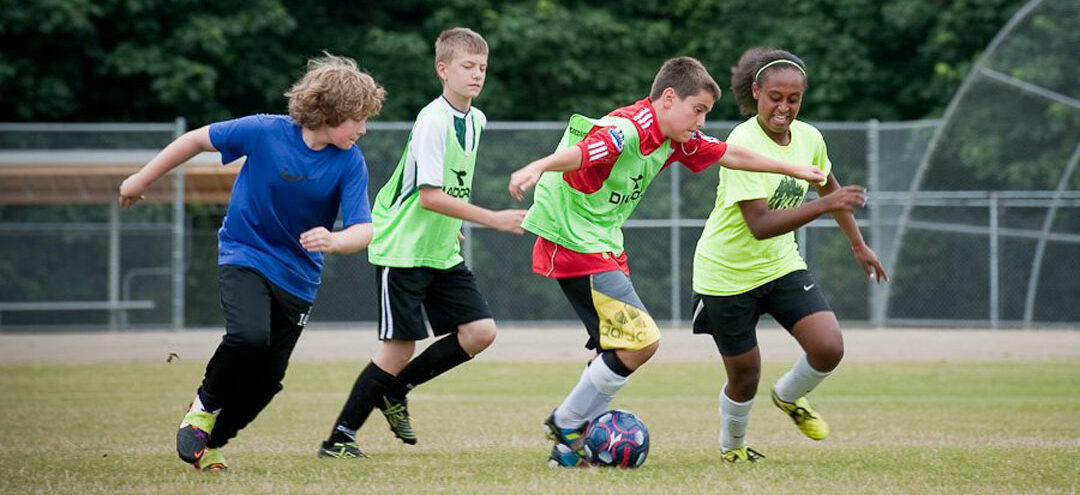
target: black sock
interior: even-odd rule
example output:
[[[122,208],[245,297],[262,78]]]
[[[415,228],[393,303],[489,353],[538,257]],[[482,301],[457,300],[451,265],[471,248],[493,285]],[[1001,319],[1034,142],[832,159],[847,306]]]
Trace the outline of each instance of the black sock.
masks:
[[[633,373],[619,358],[616,352],[612,350],[602,351],[600,357],[608,367],[610,369],[619,376],[626,377]]]
[[[355,441],[355,431],[363,425],[373,408],[386,392],[389,386],[396,381],[395,377],[384,371],[371,361],[362,371],[356,380],[348,398],[337,420],[329,438],[329,443]]]
[[[414,358],[399,374],[395,384],[387,391],[388,395],[401,399],[410,391],[418,386],[473,358],[461,347],[456,332],[443,337],[430,346],[422,353]]]

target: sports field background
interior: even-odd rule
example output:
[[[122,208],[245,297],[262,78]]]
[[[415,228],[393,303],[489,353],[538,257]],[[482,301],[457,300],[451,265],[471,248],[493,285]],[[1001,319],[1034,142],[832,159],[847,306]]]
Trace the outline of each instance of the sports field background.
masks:
[[[768,457],[754,465],[722,464],[716,448],[716,395],[721,383],[721,363],[709,338],[681,329],[666,329],[659,354],[634,377],[612,405],[639,413],[651,429],[652,451],[646,464],[636,471],[551,469],[544,464],[550,444],[541,435],[540,422],[577,379],[588,353],[581,346],[585,332],[576,328],[503,328],[492,349],[475,360],[413,392],[410,406],[421,442],[412,448],[395,441],[378,413],[371,417],[358,439],[371,458],[352,462],[316,459],[314,446],[326,435],[356,374],[378,345],[373,330],[308,329],[300,341],[282,391],[258,419],[225,448],[232,469],[225,473],[196,473],[176,458],[173,442],[176,425],[222,332],[218,331],[0,335],[0,493],[211,493],[580,493],[584,494],[691,493],[1077,493],[1080,477],[1080,331],[846,330],[847,355],[837,372],[810,396],[832,425],[833,434],[823,442],[808,441],[767,400],[767,387],[788,368],[798,352],[795,342],[777,327],[758,330],[765,361],[761,389],[751,416],[749,443]]]
[[[844,326],[845,361],[939,361],[1080,360],[1080,332],[1065,330],[988,330],[966,329],[870,329]],[[165,361],[171,352],[179,359],[206,363],[219,342],[223,330],[207,328],[202,330],[68,333],[0,333],[0,362],[56,361],[69,362],[133,361]],[[586,361],[591,354],[583,346],[587,335],[582,328],[567,326],[501,326],[494,345],[478,357],[479,361],[536,362]],[[322,361],[345,360],[368,361],[379,345],[373,327],[341,328],[316,327],[304,329],[291,361]],[[662,328],[661,347],[653,361],[721,361],[710,337],[692,334],[687,328]],[[763,324],[757,333],[764,360],[791,361],[801,354],[797,343],[781,328]],[[434,340],[429,339],[418,343],[417,353]]]

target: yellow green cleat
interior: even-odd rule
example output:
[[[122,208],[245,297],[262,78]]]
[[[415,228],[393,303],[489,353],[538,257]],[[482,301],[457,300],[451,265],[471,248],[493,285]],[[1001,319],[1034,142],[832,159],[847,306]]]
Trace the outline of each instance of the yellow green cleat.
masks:
[[[721,455],[722,460],[729,463],[754,462],[760,459],[765,459],[764,455],[746,446],[722,452]]]
[[[198,411],[190,411],[185,414],[177,433],[176,446],[179,457],[185,462],[196,465],[206,454],[206,445],[210,438],[211,433],[216,421],[216,416],[210,412]]]
[[[205,471],[220,471],[228,469],[228,465],[224,455],[219,449],[213,448],[207,448],[202,456],[194,463],[192,465],[196,470]]]
[[[788,402],[781,399],[776,393],[775,388],[771,391],[772,402],[782,411],[792,418],[795,424],[802,433],[809,438],[815,440],[824,440],[828,435],[830,430],[827,423],[818,412],[814,410],[806,397],[801,397],[792,402]]]

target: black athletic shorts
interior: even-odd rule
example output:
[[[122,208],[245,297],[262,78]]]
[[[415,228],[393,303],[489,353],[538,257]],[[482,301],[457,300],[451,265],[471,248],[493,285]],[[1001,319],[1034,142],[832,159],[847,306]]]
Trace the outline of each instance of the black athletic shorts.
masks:
[[[492,317],[488,304],[478,289],[474,276],[463,262],[453,267],[444,270],[422,267],[409,268],[377,267],[376,273],[380,304],[378,334],[380,340],[420,340],[430,336],[424,321],[424,311],[435,336],[456,332],[459,325]]]
[[[298,333],[307,323],[312,307],[312,302],[301,299],[272,283],[258,271],[249,267],[229,265],[220,265],[219,270],[220,304],[222,308],[226,327],[226,341],[238,343],[263,343],[270,345],[272,336],[281,333]]]
[[[789,333],[800,319],[817,312],[831,310],[812,275],[807,270],[798,270],[746,292],[730,296],[713,296],[694,293],[692,299],[692,327],[694,333],[712,334],[721,355],[736,355],[744,353],[757,346],[756,327],[760,314],[771,314]]]

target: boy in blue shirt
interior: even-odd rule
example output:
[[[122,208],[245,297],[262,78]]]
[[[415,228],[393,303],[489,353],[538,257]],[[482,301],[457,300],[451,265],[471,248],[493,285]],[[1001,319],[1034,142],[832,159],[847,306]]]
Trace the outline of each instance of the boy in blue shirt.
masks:
[[[219,231],[219,274],[220,300],[226,323],[226,333],[206,369],[204,379],[176,434],[179,458],[202,470],[221,470],[228,466],[219,449],[257,416],[282,387],[281,383],[292,351],[307,320],[319,285],[324,253],[351,254],[366,248],[372,237],[370,205],[367,196],[367,167],[356,141],[366,132],[366,120],[380,111],[386,92],[351,59],[329,55],[309,61],[307,73],[287,92],[289,115],[256,115],[214,123],[189,132],[175,140],[120,186],[120,204],[125,207],[135,204],[153,181],[203,151],[220,151],[224,165],[242,157],[247,157],[234,185],[227,214]],[[332,232],[339,207],[343,216],[343,230]]]

